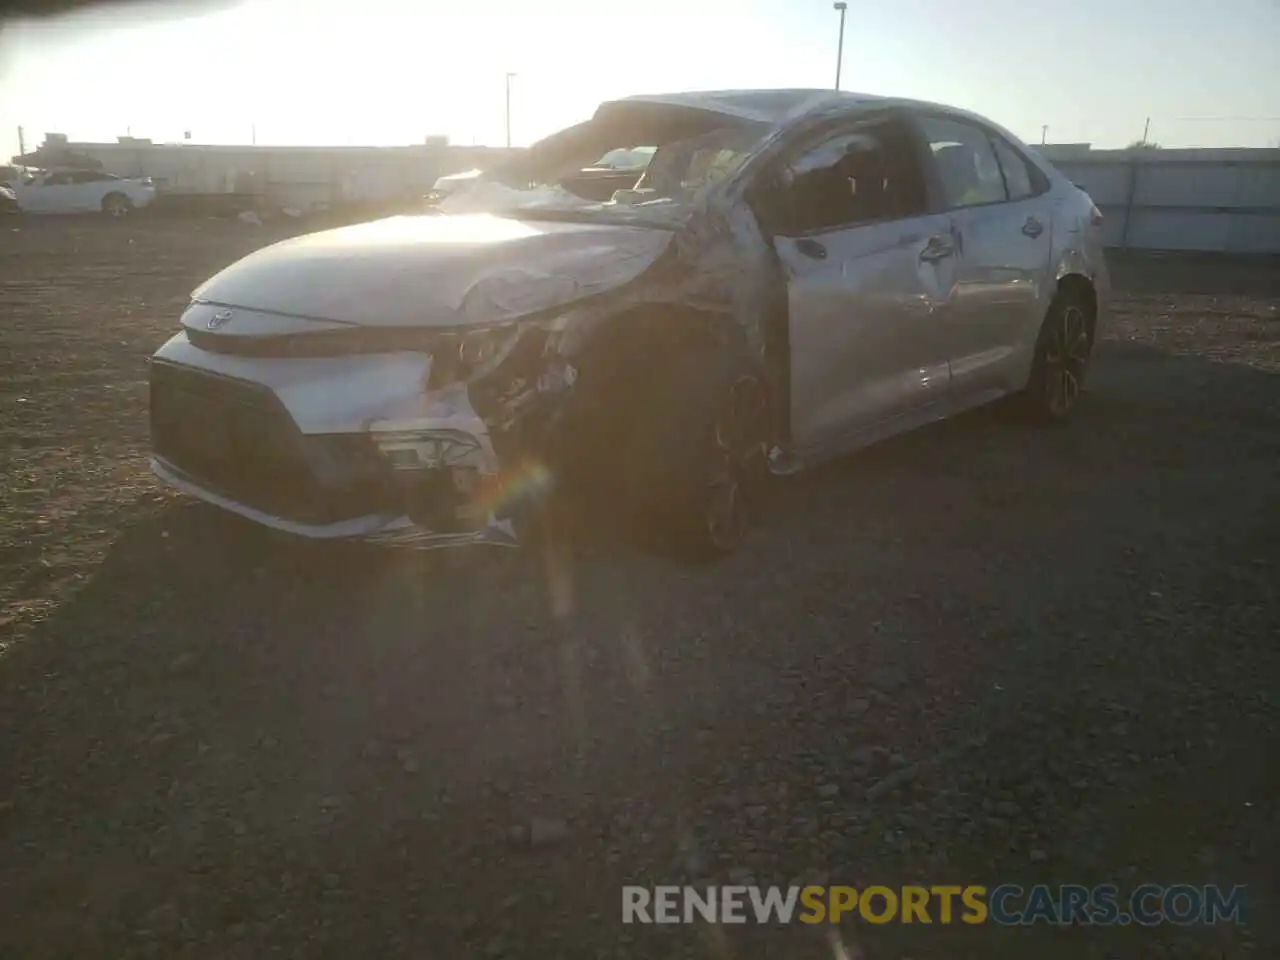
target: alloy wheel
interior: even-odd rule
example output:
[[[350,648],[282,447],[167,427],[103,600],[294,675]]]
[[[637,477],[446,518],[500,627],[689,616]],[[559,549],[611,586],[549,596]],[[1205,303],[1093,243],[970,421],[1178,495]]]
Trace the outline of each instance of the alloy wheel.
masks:
[[[1054,417],[1064,417],[1074,405],[1079,395],[1089,357],[1091,344],[1087,321],[1084,310],[1074,303],[1064,307],[1058,320],[1049,329],[1044,356],[1046,403]]]

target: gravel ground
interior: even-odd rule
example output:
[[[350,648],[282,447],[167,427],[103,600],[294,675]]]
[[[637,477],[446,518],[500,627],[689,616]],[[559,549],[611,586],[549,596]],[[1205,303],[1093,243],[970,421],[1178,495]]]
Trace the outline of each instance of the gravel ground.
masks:
[[[28,223],[0,234],[0,439],[7,466],[0,494],[0,957],[785,957],[789,958],[1222,957],[1280,955],[1276,765],[1280,621],[1280,273],[1273,264],[1118,260],[1116,335],[1101,347],[1079,417],[1066,430],[1024,430],[996,409],[966,416],[783,483],[749,548],[716,568],[688,569],[608,543],[535,551],[410,556],[353,549],[311,549],[255,532],[157,488],[146,473],[145,359],[174,328],[186,294],[203,276],[270,237],[238,223]],[[783,885],[800,876],[840,883],[1248,883],[1250,926],[1066,929],[951,926],[623,927],[620,885],[729,880]]]

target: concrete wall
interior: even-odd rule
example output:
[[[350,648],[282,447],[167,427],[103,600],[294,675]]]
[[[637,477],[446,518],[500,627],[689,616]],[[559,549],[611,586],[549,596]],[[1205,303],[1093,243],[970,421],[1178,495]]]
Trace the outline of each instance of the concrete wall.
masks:
[[[148,141],[123,139],[117,143],[69,143],[65,146],[100,161],[105,171],[122,176],[149,176],[155,179],[163,193],[175,195],[250,194],[267,206],[309,209],[349,202],[381,201],[420,196],[442,175],[490,166],[509,154],[504,148],[456,147],[437,144],[407,147],[274,147],[155,144]]]
[[[1051,145],[1039,149],[1067,176],[1087,190],[1104,214],[1104,230],[1109,244],[1120,248],[1280,255],[1280,149],[1160,149],[1100,151],[1058,151]]]

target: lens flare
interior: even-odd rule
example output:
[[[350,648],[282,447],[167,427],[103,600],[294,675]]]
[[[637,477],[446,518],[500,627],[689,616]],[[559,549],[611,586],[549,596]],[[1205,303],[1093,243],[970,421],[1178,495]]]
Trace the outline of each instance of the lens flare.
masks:
[[[528,460],[520,463],[513,469],[506,471],[483,488],[478,501],[480,506],[497,517],[509,516],[534,507],[546,499],[555,486],[555,475],[545,464],[537,460]]]

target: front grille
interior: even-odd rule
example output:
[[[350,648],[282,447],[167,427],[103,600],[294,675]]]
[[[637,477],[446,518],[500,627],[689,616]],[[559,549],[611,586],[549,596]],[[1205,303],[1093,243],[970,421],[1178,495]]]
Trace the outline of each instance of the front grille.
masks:
[[[183,328],[189,341],[200,349],[225,355],[281,358],[330,357],[405,351],[432,353],[441,347],[456,352],[456,343],[450,339],[450,333],[418,328],[367,328],[327,329],[297,333],[269,335],[241,335],[211,332],[189,326]]]
[[[213,492],[279,517],[304,523],[328,523],[392,509],[387,472],[367,435],[303,436],[277,397],[263,386],[161,361],[151,362],[150,405],[153,448],[156,454]]]

